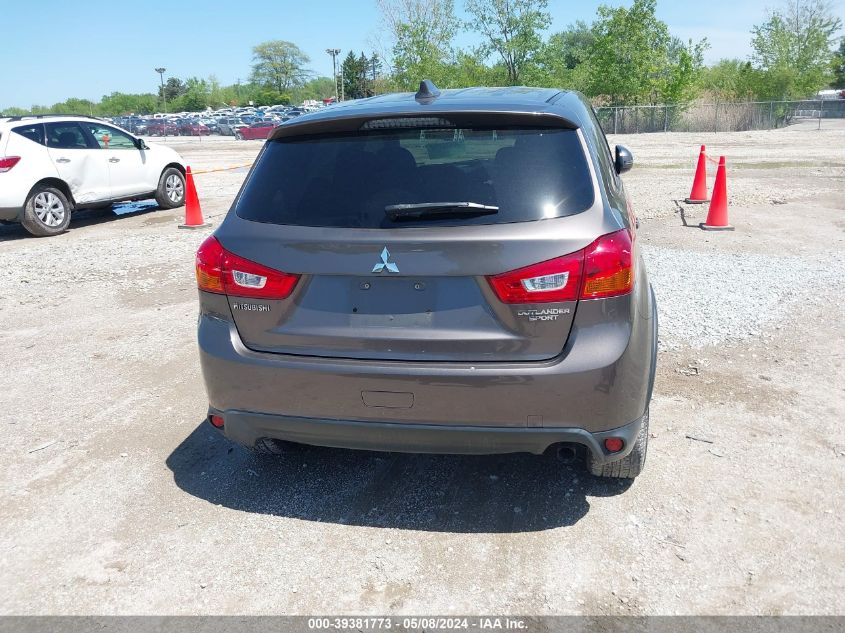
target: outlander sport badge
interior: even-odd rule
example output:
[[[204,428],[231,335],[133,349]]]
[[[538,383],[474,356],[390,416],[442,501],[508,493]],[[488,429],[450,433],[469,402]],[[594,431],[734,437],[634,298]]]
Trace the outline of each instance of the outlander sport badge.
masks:
[[[381,262],[375,265],[372,270],[373,273],[381,273],[386,268],[389,273],[398,273],[399,271],[398,267],[395,263],[389,262],[390,254],[388,249],[385,246],[381,254]]]

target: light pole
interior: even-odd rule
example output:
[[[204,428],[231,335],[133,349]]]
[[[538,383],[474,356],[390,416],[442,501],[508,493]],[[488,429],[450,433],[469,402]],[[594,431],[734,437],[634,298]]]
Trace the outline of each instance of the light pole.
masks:
[[[338,87],[337,78],[336,59],[337,55],[341,52],[340,49],[330,48],[325,50],[332,57],[333,63],[333,75],[335,87],[335,101],[338,102]]]
[[[154,69],[160,76],[162,95],[164,106],[164,113],[167,114],[166,95],[163,78],[163,74],[166,72],[166,68],[162,67],[159,67]]]

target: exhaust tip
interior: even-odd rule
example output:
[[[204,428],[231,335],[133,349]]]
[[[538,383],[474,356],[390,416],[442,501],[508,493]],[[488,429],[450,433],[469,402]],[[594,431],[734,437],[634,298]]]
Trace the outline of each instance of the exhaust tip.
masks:
[[[556,449],[556,457],[558,461],[564,464],[570,464],[576,461],[577,457],[577,452],[574,446],[566,444],[561,444]]]

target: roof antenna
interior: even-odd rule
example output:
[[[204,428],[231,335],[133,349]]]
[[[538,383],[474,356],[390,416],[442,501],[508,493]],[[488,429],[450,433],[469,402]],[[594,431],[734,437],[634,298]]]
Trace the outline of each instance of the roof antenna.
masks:
[[[415,95],[415,100],[420,103],[429,103],[440,96],[441,92],[432,81],[427,79],[420,82],[419,90]]]

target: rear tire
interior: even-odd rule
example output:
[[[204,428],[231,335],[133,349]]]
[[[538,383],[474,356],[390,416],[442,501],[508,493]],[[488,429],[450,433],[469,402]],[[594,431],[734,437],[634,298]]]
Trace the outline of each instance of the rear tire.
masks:
[[[20,221],[25,229],[34,236],[40,237],[57,235],[67,230],[70,221],[72,206],[63,192],[57,188],[44,185],[34,187],[26,201]]]
[[[185,176],[176,168],[171,167],[163,170],[155,196],[155,199],[160,208],[166,209],[170,209],[183,206],[185,202]]]
[[[588,451],[587,466],[591,474],[599,477],[633,479],[641,473],[644,467],[646,459],[649,430],[649,410],[647,409],[643,418],[642,426],[632,451],[623,459],[609,463],[601,464],[596,462],[591,451]]]
[[[243,135],[239,132],[236,132],[235,134],[236,140],[242,141],[244,139]]]
[[[251,449],[255,454],[264,455],[276,455],[276,456],[288,454],[295,452],[300,445],[290,442],[268,438],[260,438]]]

